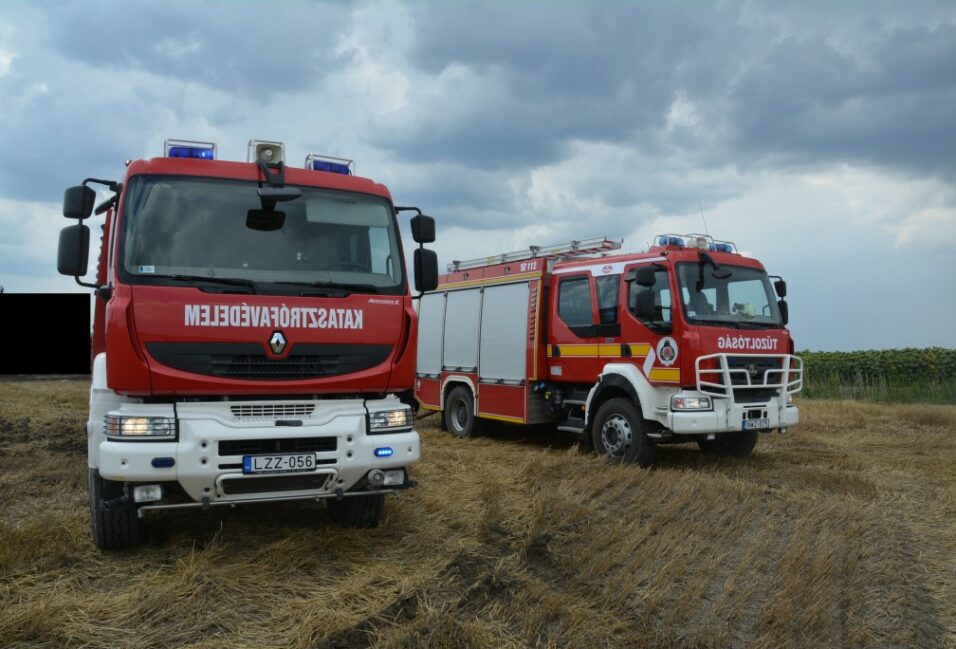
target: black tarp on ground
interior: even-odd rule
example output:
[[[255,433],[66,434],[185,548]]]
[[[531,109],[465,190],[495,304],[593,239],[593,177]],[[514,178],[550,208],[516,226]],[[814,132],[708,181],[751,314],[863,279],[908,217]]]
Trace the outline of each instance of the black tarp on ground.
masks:
[[[51,293],[0,293],[0,374],[90,374],[91,337],[90,314],[91,308],[90,295],[86,293],[55,294]]]

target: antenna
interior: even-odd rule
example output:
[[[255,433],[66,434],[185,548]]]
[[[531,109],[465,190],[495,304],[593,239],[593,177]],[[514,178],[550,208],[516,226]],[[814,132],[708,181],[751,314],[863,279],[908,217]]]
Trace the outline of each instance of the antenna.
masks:
[[[702,210],[702,206],[700,201],[698,201],[699,209],[703,223],[705,235],[706,233],[709,237],[709,233],[703,211]]]

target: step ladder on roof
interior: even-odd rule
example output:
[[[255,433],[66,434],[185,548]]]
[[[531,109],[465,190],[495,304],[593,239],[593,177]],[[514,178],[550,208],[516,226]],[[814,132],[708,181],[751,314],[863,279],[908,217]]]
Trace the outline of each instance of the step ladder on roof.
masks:
[[[555,258],[568,258],[600,254],[620,249],[624,240],[613,240],[606,237],[592,237],[592,238],[573,241],[567,243],[548,246],[530,246],[526,249],[463,261],[454,260],[447,265],[448,272],[453,272],[491,265],[532,259]]]

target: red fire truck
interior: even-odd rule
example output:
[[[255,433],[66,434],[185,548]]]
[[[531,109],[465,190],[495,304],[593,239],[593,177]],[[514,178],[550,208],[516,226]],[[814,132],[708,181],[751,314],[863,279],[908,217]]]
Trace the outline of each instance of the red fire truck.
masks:
[[[416,394],[422,408],[443,411],[442,425],[456,436],[468,436],[489,420],[523,424],[556,423],[559,430],[580,434],[585,445],[618,461],[653,464],[659,443],[697,442],[703,450],[744,458],[753,450],[759,431],[786,430],[800,421],[792,396],[802,388],[802,361],[796,356],[789,332],[785,282],[778,277],[773,284],[759,261],[740,254],[734,244],[707,236],[670,234],[657,237],[648,252],[612,255],[622,242],[599,238],[451,263],[437,290],[424,296],[420,302]]]
[[[417,327],[399,233],[398,214],[406,209],[417,213],[410,226],[418,244],[434,241],[434,221],[416,208],[394,206],[387,187],[354,175],[351,161],[309,154],[304,169],[285,165],[283,143],[250,141],[248,162],[219,161],[214,143],[167,140],[164,157],[129,162],[122,182],[88,179],[64,193],[64,216],[80,221],[60,233],[58,270],[95,291],[91,398],[88,424],[89,489],[93,539],[103,550],[130,547],[141,541],[143,515],[150,511],[297,500],[326,500],[331,518],[349,526],[377,526],[386,494],[414,486],[407,469],[420,458],[419,440],[409,408],[395,396],[413,385]],[[96,183],[113,192],[94,212],[106,215],[95,283],[85,283],[90,229],[83,223],[94,211]],[[414,253],[417,289],[435,288],[438,274],[435,253],[420,246]]]

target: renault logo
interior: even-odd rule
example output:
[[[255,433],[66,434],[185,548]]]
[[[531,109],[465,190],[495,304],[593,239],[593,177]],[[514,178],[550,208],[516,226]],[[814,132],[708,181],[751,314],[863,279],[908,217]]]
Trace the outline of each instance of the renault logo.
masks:
[[[272,333],[272,334],[269,340],[269,346],[273,354],[279,355],[285,350],[287,343],[285,336],[281,331],[277,330]]]

